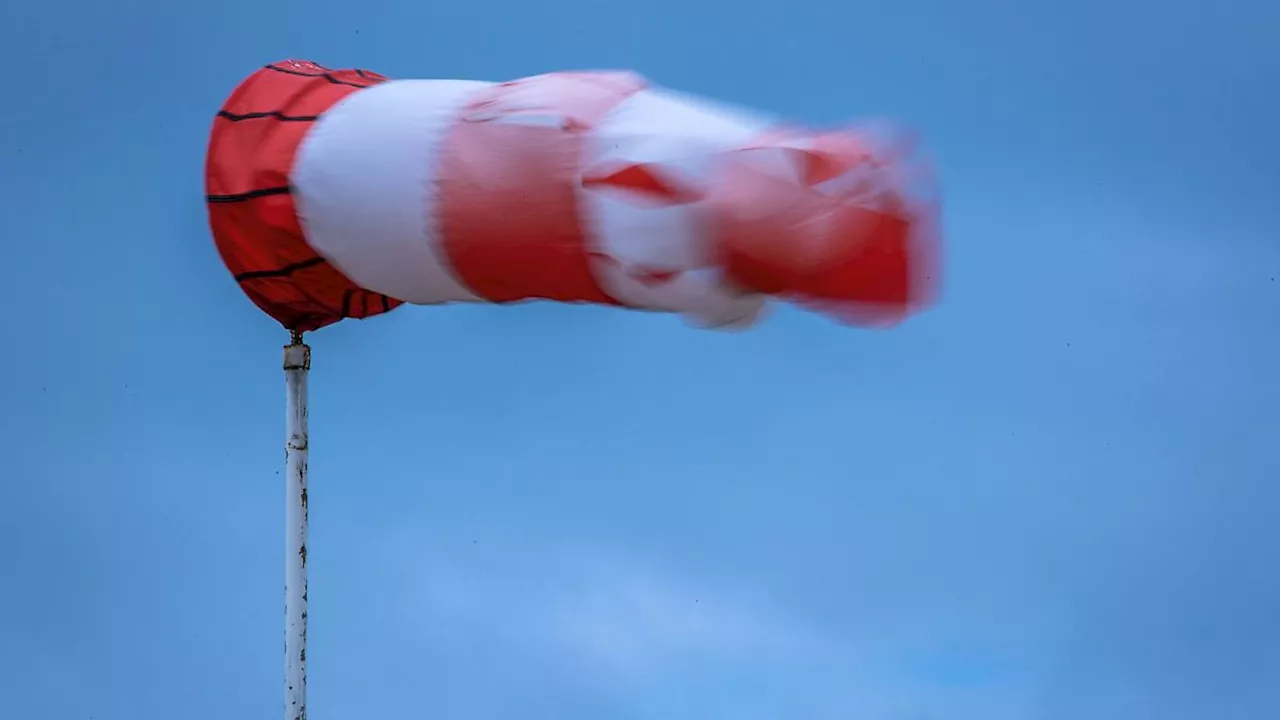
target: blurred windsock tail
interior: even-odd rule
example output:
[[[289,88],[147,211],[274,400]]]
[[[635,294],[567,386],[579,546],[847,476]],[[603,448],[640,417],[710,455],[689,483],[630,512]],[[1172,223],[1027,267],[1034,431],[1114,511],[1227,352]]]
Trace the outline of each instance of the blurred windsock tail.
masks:
[[[711,215],[719,253],[728,277],[743,288],[776,296],[850,324],[875,326],[895,323],[934,300],[939,282],[939,203],[930,166],[917,156],[912,138],[869,129],[832,132],[780,131],[732,153],[715,188]]]

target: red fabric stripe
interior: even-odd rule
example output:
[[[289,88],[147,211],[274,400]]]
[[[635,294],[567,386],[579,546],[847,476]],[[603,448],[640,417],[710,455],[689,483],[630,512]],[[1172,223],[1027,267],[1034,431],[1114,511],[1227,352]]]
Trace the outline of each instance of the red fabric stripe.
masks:
[[[768,137],[729,157],[713,186],[711,229],[727,276],[740,286],[754,292],[780,296],[854,324],[877,325],[898,321],[932,300],[936,277],[936,206],[909,201],[911,187],[896,180],[908,159],[872,154],[855,134],[816,137],[810,150],[788,150],[801,165],[801,183],[764,172],[744,161],[741,155],[771,147]],[[816,184],[848,176],[847,187],[819,189]],[[878,194],[866,189],[877,184],[885,186]]]
[[[644,87],[644,81],[630,73],[554,73],[496,85],[476,95],[444,140],[438,168],[438,218],[443,248],[457,276],[476,294],[494,303],[531,299],[618,304],[601,289],[590,267],[591,244],[580,222],[578,193],[581,137],[622,100]]]
[[[325,261],[312,262],[318,255],[306,244],[290,194],[282,193],[231,202],[210,202],[207,208],[214,241],[227,268],[236,276],[250,275],[239,282],[244,292],[261,309],[289,329],[308,331],[331,324],[345,317],[369,318],[401,303],[361,289]],[[296,150],[312,123],[280,120],[276,115],[237,121],[220,116],[214,120],[206,161],[206,193],[210,196],[232,196],[264,189],[287,187]],[[234,91],[221,109],[234,117],[256,113],[277,113],[289,117],[319,115],[351,93],[387,79],[375,73],[328,69],[304,61],[284,61],[255,72]]]

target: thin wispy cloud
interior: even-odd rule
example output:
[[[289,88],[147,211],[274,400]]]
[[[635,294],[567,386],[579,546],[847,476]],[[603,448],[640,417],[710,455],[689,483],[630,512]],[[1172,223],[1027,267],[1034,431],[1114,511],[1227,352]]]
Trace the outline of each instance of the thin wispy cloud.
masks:
[[[498,645],[519,643],[610,679],[642,679],[675,664],[724,658],[764,657],[814,660],[846,651],[841,642],[743,592],[700,585],[677,571],[626,553],[596,546],[530,542],[503,545],[501,553],[479,551],[450,556],[432,556],[423,544],[415,592],[404,597],[405,607],[425,636],[469,635]],[[412,543],[396,543],[401,548],[412,547]]]
[[[980,678],[939,683],[940,668],[915,665],[909,659],[920,643],[908,634],[898,635],[913,647],[894,647],[895,630],[862,637],[804,616],[759,588],[701,583],[668,558],[665,562],[606,544],[543,539],[497,540],[502,533],[472,528],[429,534],[405,527],[386,541],[385,567],[414,574],[396,603],[408,628],[406,640],[501,676],[532,673],[550,683],[572,681],[608,694],[614,702],[641,707],[665,717],[703,717],[711,711],[736,719],[803,717],[807,720],[858,718],[898,720],[980,716],[992,720],[1024,718],[1028,700],[1025,692]],[[489,538],[484,544],[458,541],[471,535]]]

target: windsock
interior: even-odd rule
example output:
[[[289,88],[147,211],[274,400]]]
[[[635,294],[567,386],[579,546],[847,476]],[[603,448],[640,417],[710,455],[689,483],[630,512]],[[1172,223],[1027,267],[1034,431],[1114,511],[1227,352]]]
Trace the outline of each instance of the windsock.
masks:
[[[925,305],[937,281],[937,201],[927,167],[908,142],[868,129],[813,131],[650,84],[637,74],[616,71],[556,72],[505,82],[435,79],[392,80],[366,70],[332,70],[309,61],[289,60],[265,66],[240,83],[215,118],[206,160],[206,191],[212,234],[223,260],[251,301],[285,327],[299,332],[387,312],[403,304],[436,305],[457,302],[508,303],[538,299],[677,313],[702,328],[751,326],[772,297],[854,324],[891,324]]]

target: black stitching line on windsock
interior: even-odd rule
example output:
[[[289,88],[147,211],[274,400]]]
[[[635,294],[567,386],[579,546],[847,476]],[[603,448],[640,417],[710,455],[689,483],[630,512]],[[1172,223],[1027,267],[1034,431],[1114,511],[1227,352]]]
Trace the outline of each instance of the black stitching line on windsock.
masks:
[[[341,312],[342,317],[358,317],[362,318],[370,316],[369,301],[370,295],[378,298],[382,313],[389,312],[391,308],[389,296],[379,293],[374,293],[361,289],[346,289],[343,294]],[[358,291],[361,299],[359,315],[353,314],[353,299]]]
[[[348,86],[363,89],[371,86],[340,80],[328,72],[318,73],[309,73],[283,68],[273,65],[268,65],[264,68],[278,72],[297,76],[323,78],[332,84]],[[359,76],[364,77],[361,71]]]
[[[288,186],[262,188],[235,194],[206,195],[206,202],[216,204],[224,204],[242,202],[263,197],[282,195],[290,194],[291,190]]]
[[[296,272],[322,264],[326,262],[322,257],[317,256],[272,270],[265,270],[249,271],[235,275],[235,280],[240,283],[250,280],[268,278],[279,278],[286,277]],[[344,305],[346,300],[344,296]]]
[[[287,115],[280,111],[271,111],[253,112],[241,114],[237,114],[222,110],[216,116],[235,122],[257,119],[270,118],[285,122],[315,122],[319,117],[319,115],[309,115],[295,116]]]

